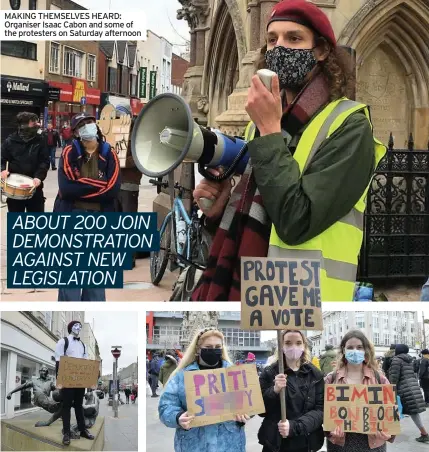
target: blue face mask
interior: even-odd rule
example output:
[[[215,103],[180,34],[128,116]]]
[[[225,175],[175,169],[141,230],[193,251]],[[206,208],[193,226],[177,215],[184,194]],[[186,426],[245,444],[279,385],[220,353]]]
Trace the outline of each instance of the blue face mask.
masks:
[[[365,352],[361,350],[347,350],[345,354],[345,357],[348,362],[352,364],[358,365],[362,363],[364,363],[363,362],[365,358]]]
[[[80,128],[78,132],[80,137],[82,140],[91,141],[96,139],[97,137],[97,125],[94,123],[89,123],[91,124],[87,124]]]

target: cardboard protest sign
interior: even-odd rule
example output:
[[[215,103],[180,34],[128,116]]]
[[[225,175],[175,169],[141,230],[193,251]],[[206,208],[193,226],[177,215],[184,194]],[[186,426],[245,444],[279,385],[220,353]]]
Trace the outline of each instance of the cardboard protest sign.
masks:
[[[266,412],[259,383],[259,379],[255,364],[250,364],[219,369],[191,371],[185,372],[185,385],[187,408],[187,412],[195,416],[190,427],[195,427],[214,424],[234,419],[234,414],[243,414],[254,415]]]
[[[262,258],[255,258],[241,257],[241,328],[245,330],[273,330],[278,329],[323,330],[323,326],[320,293],[320,260]]]
[[[323,423],[325,431],[332,431],[339,425],[345,433],[352,432],[366,434],[375,434],[378,430],[392,435],[396,435],[400,433],[400,415],[397,400],[396,386],[387,384],[365,385],[337,385],[325,385],[324,421]]]
[[[64,388],[90,388],[94,386],[97,386],[100,366],[100,361],[62,356],[60,360],[58,376],[56,381],[57,385],[60,385]]]

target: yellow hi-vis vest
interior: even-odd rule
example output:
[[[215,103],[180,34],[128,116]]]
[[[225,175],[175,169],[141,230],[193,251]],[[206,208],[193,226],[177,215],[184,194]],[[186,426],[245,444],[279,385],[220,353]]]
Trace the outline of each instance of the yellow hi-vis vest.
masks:
[[[274,258],[311,259],[317,259],[321,261],[320,279],[321,301],[353,301],[359,255],[363,239],[363,227],[367,193],[370,185],[369,183],[363,194],[350,212],[319,235],[302,244],[295,246],[289,245],[281,240],[277,233],[274,225],[272,226],[268,256]],[[316,152],[325,139],[329,138],[344,122],[350,115],[358,111],[363,111],[372,127],[369,111],[366,105],[343,98],[330,103],[311,120],[300,139],[293,156],[299,166],[301,176],[307,168]],[[388,149],[374,137],[374,158],[376,167]],[[255,137],[255,125],[249,122],[245,132],[245,140],[250,141]]]

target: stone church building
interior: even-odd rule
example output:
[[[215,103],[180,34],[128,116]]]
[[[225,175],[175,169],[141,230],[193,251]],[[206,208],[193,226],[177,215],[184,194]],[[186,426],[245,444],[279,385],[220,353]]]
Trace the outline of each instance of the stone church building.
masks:
[[[312,0],[327,14],[333,25],[339,45],[350,47],[356,50],[356,69],[357,75],[356,100],[370,104],[376,136],[386,144],[392,131],[396,147],[405,147],[409,133],[413,133],[416,149],[427,149],[429,135],[429,0]],[[254,62],[265,40],[266,23],[270,12],[277,0],[179,0],[182,7],[178,12],[178,18],[187,20],[191,31],[191,64],[186,74],[182,93],[200,124],[214,125],[227,134],[241,135],[249,119],[244,109],[251,78],[255,71]]]

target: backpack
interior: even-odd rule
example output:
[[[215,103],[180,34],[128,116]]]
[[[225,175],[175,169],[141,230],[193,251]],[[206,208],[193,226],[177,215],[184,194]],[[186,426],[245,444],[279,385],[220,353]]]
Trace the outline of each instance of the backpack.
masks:
[[[66,356],[66,350],[67,350],[69,345],[69,341],[68,337],[64,337],[64,356]],[[86,349],[85,344],[81,341],[82,344],[84,348],[84,354],[86,354]]]
[[[381,380],[379,372],[375,370],[373,370],[377,383],[377,384],[381,384]],[[335,382],[336,380],[337,371],[334,371],[333,374],[333,381],[334,383],[331,384],[334,384]]]

